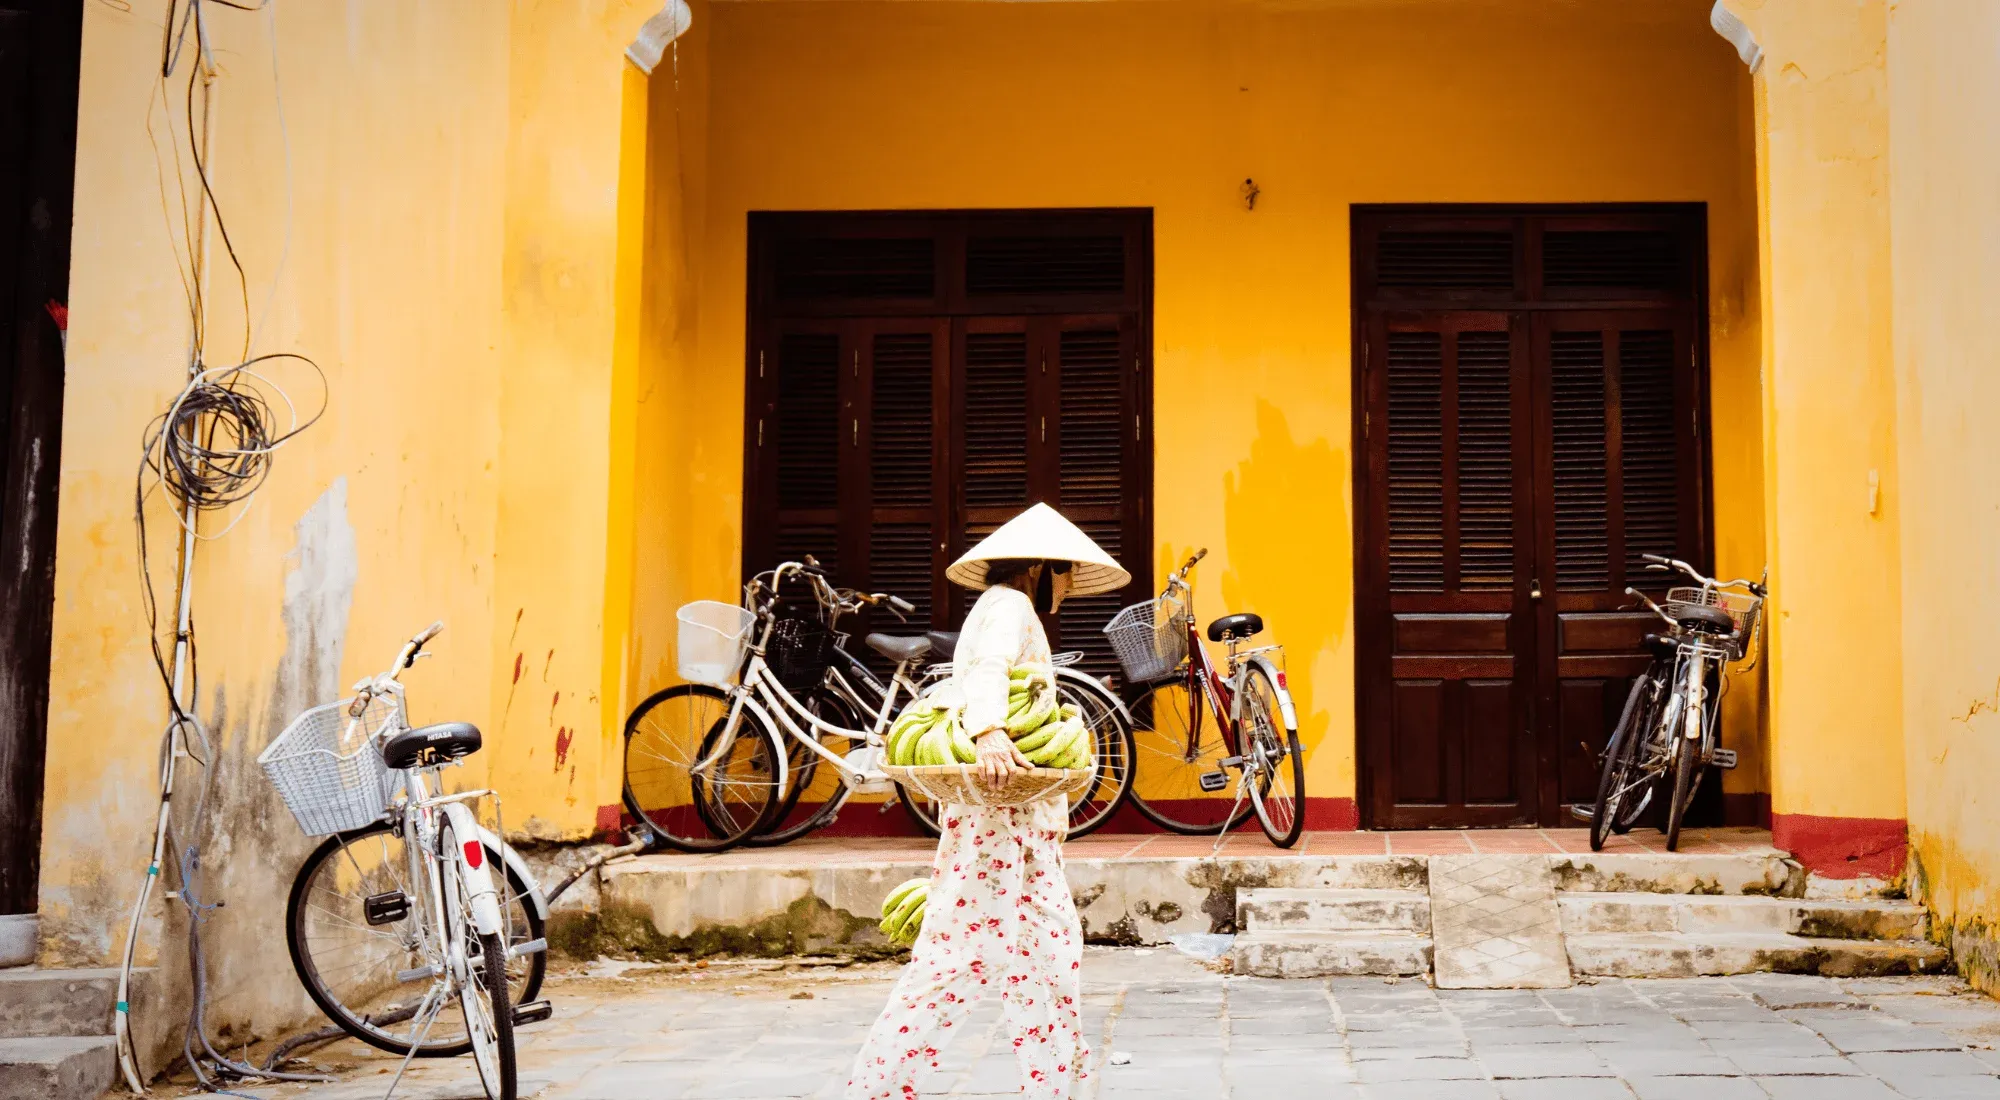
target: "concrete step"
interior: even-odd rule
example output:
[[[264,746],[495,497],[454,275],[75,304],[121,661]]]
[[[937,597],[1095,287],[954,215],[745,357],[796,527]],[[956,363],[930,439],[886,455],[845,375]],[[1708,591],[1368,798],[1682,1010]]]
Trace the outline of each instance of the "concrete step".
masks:
[[[1276,931],[1384,931],[1428,935],[1430,931],[1429,895],[1411,890],[1356,890],[1241,888],[1237,892],[1237,928],[1243,932]]]
[[[1720,896],[1666,894],[1571,892],[1558,895],[1564,932],[1571,934],[1618,933],[1776,933],[1818,938],[1860,940],[1922,940],[1928,935],[1927,913],[1911,902],[1883,899],[1800,899],[1761,897],[1752,895]]]
[[[1654,978],[1723,975],[1763,972],[1804,973],[1838,977],[1866,977],[1934,972],[1948,967],[1950,954],[1941,946],[1922,940],[1864,940],[1811,937],[1769,932],[1634,932],[1571,934],[1565,938],[1572,971],[1581,975]]]
[[[0,970],[0,1038],[23,1038],[53,1036],[103,1036],[111,1034],[118,979],[116,968],[51,970],[26,967]],[[143,981],[149,975],[135,970],[135,981]]]
[[[1297,978],[1332,976],[1398,976],[1427,974],[1431,966],[1431,941],[1427,935],[1376,931],[1292,931],[1251,932],[1237,935],[1230,952],[1233,973],[1266,977]]]
[[[1734,896],[1801,897],[1808,883],[1805,870],[1780,850],[1766,849],[1726,854],[1632,852],[1568,854],[1551,858],[1558,892],[1622,892]]]
[[[113,1084],[116,1062],[115,1041],[107,1037],[38,1037],[0,1039],[0,1100],[98,1100]]]

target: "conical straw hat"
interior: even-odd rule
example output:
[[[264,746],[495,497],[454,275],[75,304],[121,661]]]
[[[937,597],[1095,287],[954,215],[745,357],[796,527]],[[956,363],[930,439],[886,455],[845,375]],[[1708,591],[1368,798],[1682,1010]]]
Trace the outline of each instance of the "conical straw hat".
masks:
[[[1045,503],[1037,503],[993,532],[947,569],[948,580],[974,591],[987,588],[985,563],[1000,560],[1017,559],[1073,562],[1070,596],[1083,596],[1118,590],[1128,585],[1131,575],[1070,521]]]

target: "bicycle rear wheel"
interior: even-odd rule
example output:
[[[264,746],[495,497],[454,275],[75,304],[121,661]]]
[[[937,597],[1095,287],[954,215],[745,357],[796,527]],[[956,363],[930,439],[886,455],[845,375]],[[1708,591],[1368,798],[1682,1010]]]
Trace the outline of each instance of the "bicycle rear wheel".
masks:
[[[1091,686],[1063,677],[1056,677],[1059,702],[1077,705],[1080,717],[1093,732],[1093,765],[1098,772],[1091,786],[1070,801],[1068,838],[1084,836],[1101,827],[1115,814],[1129,794],[1133,780],[1134,745],[1132,731],[1119,712],[1107,690],[1092,690]]]
[[[770,823],[777,813],[786,768],[783,745],[752,708],[745,707],[728,751],[717,758],[711,753],[730,714],[730,695],[707,685],[681,685],[653,694],[633,711],[626,724],[624,802],[629,811],[648,826],[664,846],[687,852],[713,852],[732,848]]]
[[[292,887],[287,908],[286,937],[295,970],[310,998],[330,1020],[362,1041],[393,1054],[406,1054],[416,1036],[413,1021],[424,987],[397,983],[396,975],[428,964],[417,938],[424,898],[408,880],[409,863],[401,834],[386,820],[346,834],[327,837],[304,861]],[[544,938],[545,926],[523,880],[507,867],[502,911],[508,942],[518,944]],[[535,999],[546,970],[546,952],[535,952],[505,961],[511,1004]],[[421,1057],[452,1057],[470,1050],[466,1034],[455,1020],[436,1018],[416,1054]],[[382,902],[397,892],[407,899],[408,910],[398,918],[370,924],[366,900],[378,898],[378,920]],[[505,868],[500,852],[489,844],[485,850],[489,866]]]
[[[1261,667],[1252,667],[1245,677],[1240,721],[1247,760],[1245,777],[1256,776],[1250,787],[1250,800],[1266,836],[1278,847],[1291,848],[1303,831],[1304,786],[1303,761],[1296,731],[1285,727],[1275,687]]]
[[[1210,711],[1205,698],[1192,698],[1185,678],[1152,685],[1132,704],[1135,777],[1131,792],[1132,804],[1142,815],[1166,830],[1187,835],[1213,835],[1239,824],[1253,812],[1248,800],[1232,797],[1221,761],[1236,751]],[[1199,781],[1204,774],[1222,777],[1222,785],[1205,791]]]
[[[1650,673],[1634,680],[1620,718],[1607,745],[1592,813],[1590,840],[1592,851],[1599,851],[1612,833],[1626,831],[1618,825],[1628,814],[1637,817],[1632,804],[1646,801],[1634,783],[1644,732],[1643,716],[1652,713],[1650,698],[1653,684]]]

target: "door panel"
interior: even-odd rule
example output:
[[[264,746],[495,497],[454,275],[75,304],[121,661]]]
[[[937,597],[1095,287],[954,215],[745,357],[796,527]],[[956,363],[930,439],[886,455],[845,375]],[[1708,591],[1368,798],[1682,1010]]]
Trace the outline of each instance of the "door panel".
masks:
[[[1525,359],[1526,333],[1516,317],[1493,311],[1379,315],[1369,329],[1370,361],[1381,365],[1367,374],[1364,426],[1372,489],[1373,583],[1387,621],[1371,693],[1387,702],[1372,718],[1389,735],[1373,739],[1371,804],[1385,827],[1418,827],[1451,823],[1502,824],[1532,821],[1535,809],[1532,683],[1519,673],[1534,668],[1534,630],[1525,590],[1533,543],[1521,537],[1532,457],[1526,441],[1529,382]]]
[[[1541,541],[1556,588],[1541,610],[1549,643],[1542,654],[1543,712],[1551,717],[1544,741],[1558,765],[1544,779],[1543,820],[1560,820],[1564,805],[1585,803],[1594,797],[1596,759],[1618,718],[1630,681],[1647,666],[1640,639],[1658,621],[1630,612],[1627,585],[1656,593],[1669,583],[1664,573],[1646,570],[1642,554],[1686,558],[1700,542],[1696,503],[1692,346],[1683,316],[1670,309],[1554,312],[1536,315],[1534,341],[1541,423],[1540,502],[1551,519]]]

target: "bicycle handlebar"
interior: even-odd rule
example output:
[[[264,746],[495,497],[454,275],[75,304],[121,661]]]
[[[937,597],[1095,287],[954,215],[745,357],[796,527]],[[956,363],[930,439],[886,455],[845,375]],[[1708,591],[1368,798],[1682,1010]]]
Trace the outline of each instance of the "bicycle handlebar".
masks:
[[[1649,563],[1647,568],[1662,571],[1675,570],[1695,580],[1707,588],[1738,588],[1746,590],[1762,599],[1767,593],[1764,584],[1743,578],[1722,580],[1706,576],[1689,564],[1680,560],[1652,554],[1640,554],[1640,558]]]
[[[372,697],[383,689],[381,684],[398,682],[402,671],[410,668],[421,654],[425,643],[439,635],[444,630],[444,624],[440,619],[407,640],[386,673],[357,685],[355,700],[348,707],[349,717],[358,718],[365,712]]]

